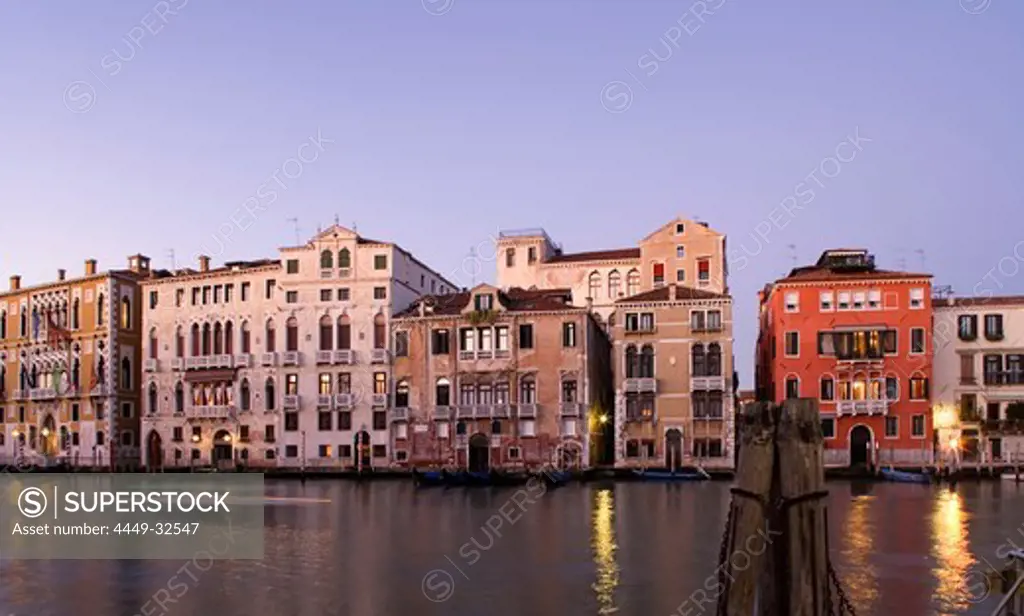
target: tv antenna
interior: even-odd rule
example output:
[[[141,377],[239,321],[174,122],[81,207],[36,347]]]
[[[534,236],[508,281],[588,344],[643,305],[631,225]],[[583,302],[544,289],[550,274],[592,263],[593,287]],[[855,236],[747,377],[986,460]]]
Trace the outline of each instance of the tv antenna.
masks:
[[[796,249],[796,245],[793,244],[786,245],[790,251],[791,262],[792,264],[792,269],[796,269],[798,260]]]
[[[944,299],[950,297],[954,294],[953,287],[950,285],[943,285],[935,288],[934,291],[934,295],[939,298]]]
[[[174,248],[171,249],[168,249],[166,253],[171,263],[171,268],[172,272],[177,270]]]
[[[919,248],[914,252],[919,256],[921,265],[921,272],[926,272],[926,262],[925,251]]]
[[[897,261],[898,267],[900,271],[906,271],[906,267],[905,248],[899,248],[898,251],[899,257]]]
[[[300,231],[299,225],[297,217],[293,217],[288,219],[287,218],[287,222],[293,223],[295,230],[295,238],[296,240],[295,245],[296,247],[301,244]]]
[[[472,288],[476,286],[476,269],[475,271],[476,264],[475,262],[477,257],[475,247],[471,247],[469,251],[469,255],[472,263],[471,269],[472,267],[471,278],[472,282],[471,287]]]

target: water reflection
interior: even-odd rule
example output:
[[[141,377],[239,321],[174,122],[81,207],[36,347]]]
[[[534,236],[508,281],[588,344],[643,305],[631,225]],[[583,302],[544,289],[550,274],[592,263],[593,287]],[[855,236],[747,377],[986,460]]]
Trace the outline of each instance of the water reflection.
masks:
[[[619,583],[619,568],[615,559],[617,549],[614,530],[614,495],[612,489],[602,489],[594,492],[593,505],[591,545],[596,568],[596,580],[593,586],[598,604],[598,614],[610,614],[618,610],[615,604],[615,591]]]
[[[843,577],[850,600],[861,610],[872,614],[874,605],[878,598],[878,574],[870,559],[874,549],[874,539],[876,532],[870,516],[875,496],[858,496],[852,500],[843,533],[844,539],[842,553],[847,564]]]
[[[932,555],[936,560],[933,572],[937,582],[932,601],[944,610],[959,610],[967,608],[971,605],[972,599],[966,582],[968,573],[975,561],[969,550],[967,535],[967,525],[970,515],[965,511],[961,497],[957,492],[944,490],[937,497],[930,516],[932,541]]]

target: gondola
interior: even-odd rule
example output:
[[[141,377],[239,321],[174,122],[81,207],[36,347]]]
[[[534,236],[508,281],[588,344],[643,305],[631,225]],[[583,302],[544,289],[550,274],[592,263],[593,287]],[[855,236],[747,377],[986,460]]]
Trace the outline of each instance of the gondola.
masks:
[[[711,478],[706,472],[701,469],[693,471],[661,471],[639,470],[635,469],[633,472],[636,478],[643,481],[671,482],[705,481]]]
[[[880,473],[882,478],[887,481],[902,483],[908,483],[929,484],[933,481],[930,476],[925,474],[900,471],[889,468],[890,469],[882,469]]]
[[[548,489],[552,489],[564,486],[572,479],[572,473],[568,471],[557,471],[553,470],[540,473],[540,476]]]
[[[421,471],[415,468],[412,473],[417,486],[422,487],[437,487],[446,485],[445,471],[441,470],[435,470]]]

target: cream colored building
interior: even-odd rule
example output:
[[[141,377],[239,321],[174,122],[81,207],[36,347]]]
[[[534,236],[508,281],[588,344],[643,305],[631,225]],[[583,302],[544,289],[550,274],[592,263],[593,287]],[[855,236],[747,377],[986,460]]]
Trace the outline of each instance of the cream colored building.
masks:
[[[282,248],[278,259],[229,263],[214,269],[204,256],[196,269],[159,273],[144,284],[146,348],[143,435],[148,465],[180,466],[240,463],[250,465],[333,468],[387,466],[393,462],[388,416],[392,386],[391,316],[425,294],[445,294],[453,290],[449,282],[394,243],[371,240],[335,224],[302,246]]]
[[[731,470],[734,466],[734,422],[736,402],[734,388],[732,299],[727,295],[671,284],[618,301],[613,332],[613,366],[616,376],[615,390],[616,462],[619,467],[652,467],[674,469],[687,466]]]
[[[966,298],[937,298],[933,300],[934,320],[934,404],[940,448],[946,459],[955,458],[970,462],[1009,462],[1024,461],[1024,423],[1017,414],[1024,411],[1024,297],[970,297]]]
[[[615,310],[615,301],[672,283],[715,293],[728,293],[725,236],[711,229],[706,223],[679,218],[662,226],[644,238],[634,247],[587,252],[567,253],[541,229],[505,231],[499,235],[497,285],[502,288],[514,287],[547,289],[568,288],[578,306],[589,300],[595,313],[606,322]]]
[[[0,456],[9,461],[20,459],[30,464],[63,463],[78,467],[135,466],[139,461],[139,398],[141,310],[138,283],[149,274],[149,260],[141,255],[129,256],[129,269],[98,272],[96,260],[86,260],[82,276],[68,279],[66,270],[59,270],[54,281],[23,288],[20,275],[11,276],[9,290],[0,294]]]

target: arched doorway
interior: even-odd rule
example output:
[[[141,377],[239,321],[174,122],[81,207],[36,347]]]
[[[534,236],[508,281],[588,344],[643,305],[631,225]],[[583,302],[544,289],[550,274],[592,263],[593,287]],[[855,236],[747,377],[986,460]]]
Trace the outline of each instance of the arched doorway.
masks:
[[[566,442],[559,446],[556,453],[557,457],[557,467],[562,470],[579,470],[582,464],[582,448],[578,443],[572,442]]]
[[[212,463],[217,467],[226,465],[230,465],[233,460],[233,444],[231,434],[226,430],[222,429],[217,431],[214,436],[212,455]]]
[[[40,451],[44,456],[49,457],[56,455],[58,448],[57,442],[58,438],[55,421],[52,415],[47,415],[43,421],[40,433]]]
[[[156,430],[152,430],[147,438],[147,463],[149,470],[157,470],[163,467],[162,440],[160,435]]]
[[[665,445],[666,467],[671,471],[678,470],[682,465],[683,455],[682,438],[682,434],[679,429],[673,428],[667,431],[665,435]]]
[[[354,461],[356,466],[362,468],[367,468],[371,467],[371,453],[370,437],[369,433],[364,430],[356,434],[354,441]]]
[[[468,465],[468,470],[472,472],[485,472],[489,470],[490,441],[486,435],[478,433],[472,436],[469,440]]]
[[[850,466],[864,466],[868,465],[871,459],[872,443],[873,439],[872,434],[869,428],[863,425],[857,425],[850,431]]]

